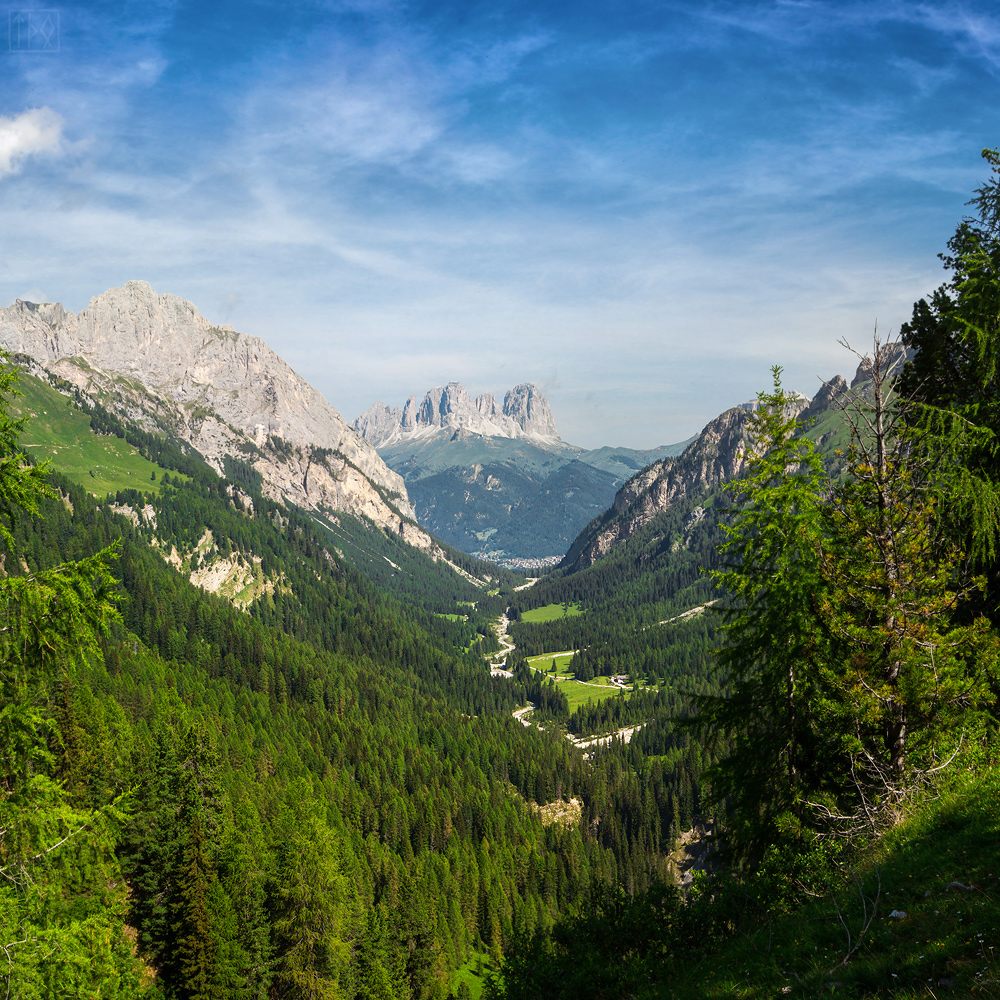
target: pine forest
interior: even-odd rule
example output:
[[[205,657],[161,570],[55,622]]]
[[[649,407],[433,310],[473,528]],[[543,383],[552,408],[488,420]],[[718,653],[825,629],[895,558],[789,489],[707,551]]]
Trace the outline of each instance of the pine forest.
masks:
[[[560,565],[534,579],[440,544],[434,556],[363,516],[273,500],[247,449],[216,468],[166,427],[152,430],[110,395],[88,394],[22,355],[8,355],[0,379],[0,984],[6,998],[444,1000],[448,998],[899,997],[1000,995],[1000,743],[1000,152],[983,151],[990,172],[943,254],[947,281],[914,309],[899,338],[846,346],[859,377],[831,388],[823,408],[805,415],[775,364],[753,410],[737,411],[739,471],[714,480],[693,478],[676,500],[626,522],[624,501],[593,521]],[[713,460],[690,450],[649,478],[664,488]],[[83,473],[68,466],[67,452],[112,456],[111,444],[130,456],[128,470],[106,456]]]

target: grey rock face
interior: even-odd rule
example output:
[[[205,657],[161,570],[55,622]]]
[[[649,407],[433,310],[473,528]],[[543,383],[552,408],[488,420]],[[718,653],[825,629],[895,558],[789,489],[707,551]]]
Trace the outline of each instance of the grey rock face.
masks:
[[[130,281],[97,297],[77,316],[58,305],[18,302],[0,312],[0,347],[26,355],[87,391],[109,387],[128,402],[129,416],[154,424],[165,420],[218,468],[225,453],[243,457],[257,449],[252,459],[270,491],[311,507],[323,504],[365,514],[382,525],[397,528],[401,517],[414,517],[402,479],[388,468],[371,445],[347,425],[338,412],[259,338],[211,325],[191,303],[172,295],[159,295],[144,281]],[[268,444],[272,436],[293,447],[276,449]]]
[[[548,402],[535,386],[528,384],[519,385],[505,393],[503,406],[499,407],[491,393],[486,393],[473,400],[463,385],[456,381],[428,390],[419,406],[415,396],[411,396],[402,411],[377,402],[354,421],[353,428],[376,448],[384,448],[410,439],[419,440],[434,436],[451,436],[456,433],[515,439],[526,439],[542,446],[563,447]]]
[[[558,441],[559,437],[548,401],[536,387],[530,384],[521,384],[508,391],[505,395],[502,413],[516,424],[520,429],[523,436],[540,440]]]
[[[386,406],[382,401],[378,400],[360,417],[354,423],[355,430],[367,441],[378,440],[389,435],[401,425],[404,415],[399,409]]]
[[[846,399],[849,389],[845,380],[841,375],[837,375],[823,384],[813,399],[799,417],[807,421],[813,419],[830,408],[841,404]]]
[[[584,531],[574,542],[562,563],[577,570],[587,567],[637,532],[664,511],[696,495],[742,475],[748,460],[748,433],[753,415],[751,407],[745,404],[730,409],[709,423],[679,457],[668,457],[645,468],[623,484],[603,522]],[[799,394],[788,408],[787,414],[797,416],[807,409],[808,400]]]

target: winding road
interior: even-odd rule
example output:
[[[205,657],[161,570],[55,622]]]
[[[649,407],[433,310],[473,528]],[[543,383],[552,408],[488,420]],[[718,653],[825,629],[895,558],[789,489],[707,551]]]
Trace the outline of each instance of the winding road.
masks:
[[[496,625],[498,641],[502,647],[500,651],[489,655],[491,676],[513,677],[512,671],[506,669],[507,659],[517,647],[510,640],[508,635],[509,619],[506,613],[503,613]],[[567,733],[566,739],[575,746],[582,749],[606,744],[617,738],[623,739],[626,743],[630,742],[632,735],[646,724],[641,724],[625,727],[611,734],[581,740]],[[530,702],[525,706],[513,711],[511,715],[527,728],[533,726],[542,731],[544,727],[529,718],[536,706]],[[537,577],[514,589],[518,591],[527,589],[537,583]],[[588,686],[604,688],[607,686],[586,682],[577,682]],[[677,617],[684,617],[699,612],[703,608],[698,608]],[[556,677],[556,682],[569,679],[565,677]],[[532,667],[536,672],[545,673],[536,667]]]

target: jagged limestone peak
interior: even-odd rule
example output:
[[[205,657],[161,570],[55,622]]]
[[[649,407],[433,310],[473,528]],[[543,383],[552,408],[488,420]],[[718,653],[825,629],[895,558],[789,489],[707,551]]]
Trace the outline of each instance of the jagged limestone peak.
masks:
[[[389,507],[382,518],[378,488],[395,496],[397,509],[406,517],[414,516],[401,477],[389,469],[369,443],[349,427],[334,407],[261,339],[211,324],[192,303],[172,294],[158,294],[146,281],[129,281],[96,297],[76,316],[59,306],[19,303],[0,311],[0,347],[26,354],[80,385],[132,380],[154,395],[172,400],[179,416],[178,429],[210,460],[219,460],[222,454],[236,453],[244,440],[259,447],[272,435],[310,454],[313,448],[341,455],[361,475],[345,472],[330,488],[338,502],[383,519],[391,518]],[[299,485],[306,503],[310,502],[307,470]],[[355,488],[365,495],[354,497]]]
[[[528,383],[521,384],[506,392],[502,408],[498,404],[493,394],[488,392],[473,399],[461,383],[454,381],[429,389],[418,406],[416,396],[411,396],[403,410],[389,407],[379,400],[354,421],[353,426],[368,441],[378,449],[410,439],[423,439],[436,435],[461,433],[512,439],[525,438],[544,445],[558,446],[562,444],[547,400],[538,387]]]

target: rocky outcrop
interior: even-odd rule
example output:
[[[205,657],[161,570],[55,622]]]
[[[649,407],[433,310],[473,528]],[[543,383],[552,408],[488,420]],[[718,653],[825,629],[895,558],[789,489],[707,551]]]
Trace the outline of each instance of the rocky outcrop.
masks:
[[[289,367],[263,340],[210,324],[191,303],[176,296],[158,294],[144,281],[131,281],[94,298],[77,316],[57,304],[17,303],[0,311],[0,347],[27,356],[90,394],[110,392],[125,415],[152,429],[165,429],[188,442],[221,472],[226,454],[252,463],[263,477],[266,493],[311,508],[329,507],[363,515],[394,531],[414,515],[401,477],[387,467],[372,445],[355,432],[321,394]],[[425,547],[432,541],[421,532]]]
[[[525,439],[540,446],[563,447],[547,400],[537,387],[530,384],[518,385],[505,394],[503,405],[499,407],[492,394],[486,393],[473,400],[460,382],[449,383],[429,390],[418,405],[417,396],[411,396],[402,410],[377,402],[354,421],[353,427],[369,443],[380,449],[408,441],[462,434],[514,439]]]
[[[521,430],[520,436],[540,442],[558,443],[559,437],[548,401],[544,395],[532,384],[521,384],[508,391],[504,396],[503,415]]]
[[[834,407],[842,406],[846,400],[849,389],[844,377],[837,375],[828,381],[824,382],[814,398],[800,415],[800,419],[804,421],[811,421],[817,419],[821,414]]]
[[[748,451],[748,429],[753,418],[753,409],[749,404],[732,408],[713,420],[679,457],[662,459],[642,470],[621,486],[611,508],[588,526],[574,542],[561,565],[576,570],[587,567],[640,530],[658,515],[674,506],[704,494],[723,483],[742,476],[746,466]],[[813,407],[804,396],[796,396],[788,409],[790,415],[799,415]],[[819,393],[814,403],[820,408]]]

